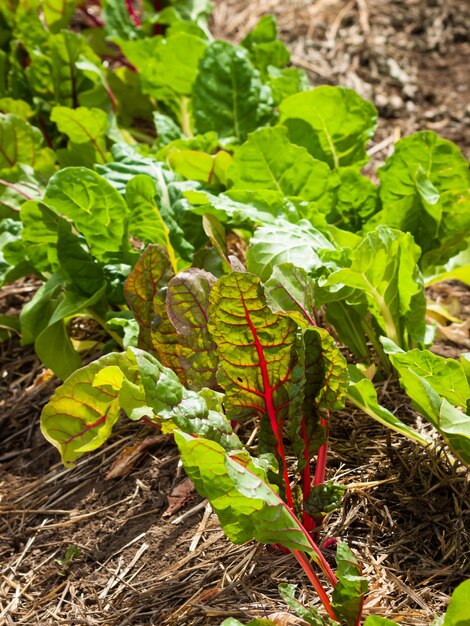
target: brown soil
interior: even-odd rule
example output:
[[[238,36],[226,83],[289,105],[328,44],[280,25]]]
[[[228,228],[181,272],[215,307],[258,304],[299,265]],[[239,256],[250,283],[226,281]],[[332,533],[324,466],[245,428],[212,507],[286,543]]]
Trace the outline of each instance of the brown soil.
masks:
[[[205,503],[194,493],[173,516],[165,517],[169,494],[184,480],[172,442],[162,439],[142,451],[127,476],[106,481],[106,474],[123,449],[154,433],[123,421],[105,448],[82,459],[75,470],[64,470],[54,449],[42,439],[38,423],[40,411],[58,383],[43,370],[29,347],[21,347],[16,337],[0,345],[0,429],[2,440],[0,455],[0,624],[117,626],[134,625],[218,625],[229,615],[245,621],[287,611],[277,592],[278,582],[296,582],[303,601],[316,603],[316,597],[291,557],[257,545],[233,546],[225,538]],[[282,35],[291,48],[295,62],[307,68],[315,84],[334,83],[351,85],[379,105],[382,121],[377,137],[374,165],[387,156],[399,135],[430,127],[468,151],[469,44],[466,38],[469,8],[465,2],[442,0],[353,0],[349,2],[296,0],[288,2],[228,0],[215,3],[214,28],[217,35],[238,40],[266,12],[276,13]],[[452,589],[469,575],[470,515],[470,488],[468,478],[460,465],[448,459],[438,438],[433,448],[426,451],[393,434],[355,410],[347,409],[333,416],[329,475],[347,487],[343,508],[328,519],[320,538],[339,537],[348,541],[361,560],[371,588],[364,611],[397,620],[405,626],[426,626],[445,608]],[[381,400],[403,420],[431,434],[396,386],[389,380],[380,387]],[[446,303],[454,299],[462,305],[457,314],[468,317],[468,290],[458,284],[435,286],[429,295]],[[0,301],[2,311],[19,309],[34,287],[28,282],[3,289]],[[434,348],[444,355],[457,357],[463,345],[441,339]],[[75,555],[67,561],[65,552],[75,545]]]

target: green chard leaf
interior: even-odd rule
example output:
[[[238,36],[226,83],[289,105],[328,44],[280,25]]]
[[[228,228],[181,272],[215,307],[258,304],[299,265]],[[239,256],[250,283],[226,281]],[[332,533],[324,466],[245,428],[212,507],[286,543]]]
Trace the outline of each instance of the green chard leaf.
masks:
[[[424,344],[426,340],[425,308],[426,308],[422,275],[417,265],[420,251],[410,234],[390,229],[385,226],[379,226],[371,233],[352,251],[350,267],[333,272],[323,284],[327,287],[343,285],[352,288],[365,295],[369,309],[383,333],[401,347],[411,347]]]
[[[28,122],[14,114],[0,114],[0,170],[9,170],[19,164],[29,165],[34,168],[39,156],[42,144],[42,136],[39,130],[30,125]]]
[[[129,180],[126,186],[126,199],[131,213],[129,225],[129,232],[140,240],[145,244],[160,244],[166,249],[174,271],[178,268],[179,260],[170,242],[170,232],[158,209],[157,202],[157,190],[155,180],[146,174],[139,174]]]
[[[467,380],[462,363],[449,359],[445,359],[426,351],[413,350],[407,353],[401,351],[393,343],[382,337],[382,342],[392,364],[398,372],[400,383],[412,401],[414,406],[443,436],[452,450],[466,466],[470,466],[470,416],[468,412],[470,408],[470,386]],[[463,408],[461,412],[451,402]]]
[[[247,189],[251,190],[260,189],[277,191],[287,196],[298,196],[308,201],[322,201],[328,204],[328,200],[325,196],[329,190],[330,169],[327,164],[315,159],[303,148],[293,144],[287,139],[287,129],[280,127],[262,129],[250,134],[247,141],[236,151],[233,163],[229,170],[228,175],[232,189]]]
[[[114,353],[104,356],[74,373],[57,391],[43,410],[41,417],[41,429],[44,435],[60,452],[63,463],[70,467],[83,453],[97,449],[109,438],[122,410],[134,421],[146,416],[167,433],[177,427],[187,433],[198,433],[220,443],[221,449],[236,450],[241,448],[241,443],[231,430],[230,424],[222,415],[209,410],[204,399],[197,393],[184,389],[173,371],[164,367],[152,356],[136,348],[130,348],[124,353]]]
[[[429,445],[430,441],[425,438],[412,428],[405,424],[390,411],[379,404],[376,390],[372,382],[364,376],[358,368],[354,365],[349,365],[348,368],[350,379],[350,384],[346,394],[346,398],[365,413],[380,423],[405,436],[411,440],[425,447]]]
[[[422,267],[427,268],[443,264],[464,246],[470,229],[470,175],[467,162],[455,144],[440,137],[431,131],[423,131],[402,139],[396,144],[395,151],[378,173],[381,182],[379,192],[382,210],[372,218],[369,228],[373,228],[378,222],[411,233],[423,252]]]
[[[209,500],[218,517],[223,530],[232,542],[239,544],[254,539],[261,543],[280,544],[291,550],[300,550],[313,555],[311,546],[297,519],[278,495],[275,486],[269,484],[265,471],[255,463],[246,451],[229,453],[217,443],[206,439],[192,437],[176,431],[175,436],[185,471],[195,485],[198,492]]]
[[[108,159],[106,152],[106,133],[108,129],[108,118],[105,112],[100,109],[94,108],[79,107],[75,109],[62,106],[57,106],[52,109],[50,120],[55,122],[60,132],[66,134],[70,140],[69,150],[73,150],[75,145],[80,145],[85,144],[92,150],[93,154],[92,164],[97,163],[106,163]]]
[[[205,41],[199,37],[189,33],[179,32],[165,38],[159,36],[132,41],[119,41],[119,45],[126,57],[139,72],[143,92],[171,104],[172,99],[191,96],[193,84],[196,78],[199,62],[205,51],[207,45]]]
[[[336,614],[346,626],[359,626],[365,594],[367,591],[367,582],[362,573],[361,568],[356,558],[346,543],[340,541],[337,545],[337,555],[336,553],[338,583],[334,589],[332,597],[332,606]]]
[[[107,37],[111,39],[134,40],[140,39],[143,35],[142,30],[138,28],[132,19],[124,3],[119,0],[104,0],[102,5],[103,7],[103,16],[105,24],[105,32]]]
[[[128,207],[118,192],[102,177],[87,168],[78,167],[63,169],[53,176],[48,184],[43,202],[49,207],[58,213],[72,220],[77,228],[84,236],[92,254],[99,260],[106,261],[120,255],[128,248],[127,233]]]
[[[368,160],[365,149],[368,140],[372,138],[377,124],[377,112],[372,103],[362,99],[355,91],[343,87],[321,86],[308,91],[296,94],[284,100],[280,105],[280,122],[287,127],[291,141],[306,148],[314,158],[324,161],[336,169],[342,166],[354,165],[357,169]]]
[[[193,106],[195,125],[199,134],[214,130],[223,138],[233,138],[236,142],[244,141],[248,133],[268,123],[273,115],[273,103],[269,87],[263,85],[259,73],[250,62],[248,51],[223,41],[216,41],[208,47],[200,63],[199,70],[193,89]]]
[[[312,227],[308,220],[300,220],[296,225],[278,219],[275,226],[267,226],[257,229],[250,242],[247,258],[247,266],[250,271],[258,275],[262,281],[268,280],[272,273],[275,266],[284,263],[291,263],[296,267],[304,269],[307,273],[324,265],[319,255],[320,250],[335,250],[335,246],[319,231]]]
[[[288,313],[299,325],[304,327],[307,325],[315,326],[314,309],[315,304],[314,297],[314,281],[310,278],[305,270],[290,263],[283,263],[274,267],[271,277],[265,284],[265,291],[268,304],[273,312],[277,312],[282,311]]]

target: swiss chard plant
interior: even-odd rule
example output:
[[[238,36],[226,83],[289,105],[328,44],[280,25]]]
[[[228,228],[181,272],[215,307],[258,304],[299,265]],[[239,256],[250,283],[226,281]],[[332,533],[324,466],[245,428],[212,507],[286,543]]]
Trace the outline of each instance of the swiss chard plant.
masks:
[[[357,561],[345,544],[339,543],[335,575],[313,538],[327,513],[337,507],[343,491],[339,486],[325,482],[330,411],[342,407],[348,380],[346,363],[328,333],[314,324],[312,310],[305,309],[311,321],[270,309],[259,277],[246,272],[231,271],[218,278],[203,269],[191,268],[176,273],[164,247],[150,244],[130,274],[125,285],[125,294],[140,326],[138,344],[144,348],[130,348],[124,353],[109,354],[71,375],[46,406],[41,417],[42,433],[58,448],[65,463],[71,465],[84,453],[95,449],[107,441],[122,409],[131,420],[144,420],[174,435],[185,470],[201,495],[208,498],[228,537],[238,544],[253,539],[292,551],[314,586],[329,618],[352,625],[359,623],[365,586]],[[257,433],[256,457],[250,453],[232,429],[242,433]],[[319,566],[334,591],[330,599],[308,558]]]

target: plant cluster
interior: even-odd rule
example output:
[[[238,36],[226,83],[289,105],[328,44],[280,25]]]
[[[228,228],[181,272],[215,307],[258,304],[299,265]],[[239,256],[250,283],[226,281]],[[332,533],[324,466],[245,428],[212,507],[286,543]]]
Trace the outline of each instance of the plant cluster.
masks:
[[[426,323],[425,285],[447,277],[470,281],[470,206],[468,165],[455,145],[426,130],[401,140],[378,172],[379,186],[361,173],[378,118],[373,105],[348,88],[325,86],[312,88],[304,72],[289,66],[289,51],[278,38],[275,21],[266,15],[239,45],[213,40],[206,23],[211,8],[205,0],[173,0],[156,12],[145,3],[141,14],[119,0],[103,0],[99,15],[93,6],[68,0],[19,0],[0,10],[0,272],[4,283],[34,274],[43,284],[17,320],[3,316],[0,326],[20,332],[23,344],[33,343],[40,360],[65,382],[42,411],[41,429],[68,465],[108,440],[121,413],[174,435],[185,470],[201,495],[208,498],[227,536],[237,544],[252,539],[291,551],[316,589],[327,616],[308,608],[311,624],[360,624],[366,583],[357,560],[345,543],[338,543],[334,573],[316,542],[324,517],[341,503],[342,488],[325,480],[330,414],[349,401],[383,424],[425,447],[430,441],[379,404],[372,380],[394,373],[418,412],[444,437],[454,458],[470,466],[470,360],[443,359],[429,351],[435,329]],[[110,338],[100,358],[80,369],[82,353],[90,347],[70,334],[70,320],[89,317],[102,326]],[[235,256],[227,243],[227,234],[248,250]],[[291,586],[281,592],[290,606],[297,605]],[[353,359],[349,365],[334,340],[342,342]]]

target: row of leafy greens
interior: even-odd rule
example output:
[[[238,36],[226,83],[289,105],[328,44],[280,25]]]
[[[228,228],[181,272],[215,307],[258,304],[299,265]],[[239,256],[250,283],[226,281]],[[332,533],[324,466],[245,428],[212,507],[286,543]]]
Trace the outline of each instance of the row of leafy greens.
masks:
[[[2,316],[0,327],[20,332],[23,344],[33,343],[40,360],[65,382],[42,411],[42,431],[68,465],[108,440],[121,413],[174,435],[185,468],[200,494],[208,498],[230,540],[240,543],[252,539],[290,549],[316,589],[328,618],[313,612],[315,623],[359,624],[366,585],[359,563],[345,543],[338,544],[335,574],[314,541],[325,516],[339,505],[344,488],[325,481],[330,415],[349,401],[373,418],[425,447],[431,440],[379,404],[372,377],[395,373],[417,411],[443,436],[456,459],[470,466],[470,359],[445,360],[429,351],[435,329],[426,322],[425,285],[445,277],[469,281],[470,198],[468,165],[456,146],[428,130],[403,138],[378,172],[378,186],[361,173],[378,119],[374,106],[349,88],[325,86],[312,88],[304,71],[290,66],[290,52],[278,38],[274,19],[266,15],[239,45],[213,39],[207,26],[210,6],[204,1],[171,0],[157,13],[145,3],[141,12],[116,0],[103,0],[100,13],[86,3],[19,0],[0,10],[0,267],[2,284],[33,275],[42,285],[17,319]],[[80,369],[83,352],[97,348],[77,335],[77,320],[92,319],[111,340],[98,346],[108,354]],[[231,427],[256,424],[256,446],[248,450]],[[328,595],[310,560],[318,566],[334,591]],[[346,346],[355,363],[348,365],[332,336]],[[296,602],[292,588],[281,592],[288,605]],[[239,255],[226,243],[235,234]],[[318,324],[325,319],[331,334]]]

